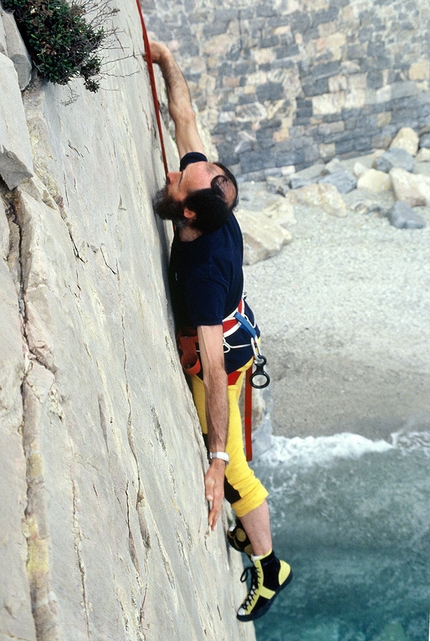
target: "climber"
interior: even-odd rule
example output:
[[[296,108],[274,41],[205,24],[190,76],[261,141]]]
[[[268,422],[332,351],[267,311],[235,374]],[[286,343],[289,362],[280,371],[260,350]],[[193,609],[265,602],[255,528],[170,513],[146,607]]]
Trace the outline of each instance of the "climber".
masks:
[[[189,376],[195,403],[208,451],[209,467],[205,475],[205,494],[210,507],[208,521],[213,531],[221,511],[224,494],[236,513],[237,523],[227,534],[229,542],[235,549],[247,553],[254,564],[241,575],[243,581],[250,570],[252,576],[249,593],[236,614],[240,621],[256,620],[267,611],[280,591],[290,582],[292,575],[290,565],[276,557],[273,551],[266,490],[246,462],[242,438],[242,425],[238,402],[245,370],[251,366],[253,358],[249,335],[233,315],[238,309],[259,333],[251,310],[243,297],[243,245],[241,231],[232,212],[238,201],[238,187],[233,174],[222,164],[208,162],[198,130],[187,84],[170,50],[161,43],[151,42],[152,61],[159,65],[166,85],[170,115],[174,123],[177,148],[181,159],[179,172],[168,172],[165,186],[156,196],[154,206],[157,214],[163,219],[172,221],[175,226],[169,269],[169,283],[176,326],[184,334],[195,334],[198,342],[200,372]]]

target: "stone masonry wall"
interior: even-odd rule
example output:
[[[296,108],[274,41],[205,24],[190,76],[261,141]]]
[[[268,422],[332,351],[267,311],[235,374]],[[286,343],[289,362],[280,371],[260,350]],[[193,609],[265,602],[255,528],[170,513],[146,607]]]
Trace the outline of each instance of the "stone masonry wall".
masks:
[[[364,153],[376,147],[386,147],[402,125],[417,129],[430,123],[429,90],[430,68],[430,7],[427,0],[289,0],[235,2],[227,0],[221,5],[213,0],[142,0],[149,27],[157,38],[164,40],[174,49],[189,81],[192,94],[210,129],[221,159],[240,173],[260,175],[289,173],[321,159]]]

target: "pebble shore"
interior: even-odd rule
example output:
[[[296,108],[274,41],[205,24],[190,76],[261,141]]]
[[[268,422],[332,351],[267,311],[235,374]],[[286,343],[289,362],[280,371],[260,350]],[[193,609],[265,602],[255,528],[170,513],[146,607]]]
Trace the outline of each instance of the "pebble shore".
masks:
[[[376,193],[361,189],[342,195],[348,210],[346,217],[339,218],[310,207],[294,206],[296,224],[291,226],[292,241],[273,257],[245,267],[246,290],[263,334],[263,350],[268,358],[272,378],[271,391],[273,433],[289,437],[327,435],[347,431],[359,433],[371,439],[388,438],[392,432],[420,430],[430,426],[430,216],[430,207],[414,207],[427,225],[421,229],[397,229],[384,214],[393,206],[395,199],[392,191]],[[240,204],[250,210],[260,211],[274,196],[268,192],[266,183],[242,183]],[[351,170],[357,160],[370,168],[372,157],[345,160],[344,167]],[[311,167],[299,173],[304,179],[316,174],[321,167]],[[420,173],[430,172],[430,163],[422,163]],[[370,212],[362,204],[371,202],[376,207]]]

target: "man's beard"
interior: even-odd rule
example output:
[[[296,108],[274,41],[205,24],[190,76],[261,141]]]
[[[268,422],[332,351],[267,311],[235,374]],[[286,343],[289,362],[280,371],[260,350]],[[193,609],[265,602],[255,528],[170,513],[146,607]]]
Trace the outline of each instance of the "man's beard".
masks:
[[[157,215],[163,220],[170,220],[178,228],[182,228],[187,224],[187,220],[184,215],[184,204],[173,199],[168,193],[167,184],[165,187],[157,192],[154,201],[154,209]]]

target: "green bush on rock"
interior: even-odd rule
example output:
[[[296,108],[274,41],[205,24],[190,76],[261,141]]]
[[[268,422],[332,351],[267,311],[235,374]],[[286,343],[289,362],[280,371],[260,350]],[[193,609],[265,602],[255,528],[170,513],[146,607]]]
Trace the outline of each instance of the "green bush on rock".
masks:
[[[106,31],[101,27],[92,25],[85,20],[87,2],[80,3],[73,2],[69,5],[65,0],[2,0],[3,8],[14,13],[16,21],[34,64],[40,76],[54,83],[65,85],[73,78],[82,76],[86,90],[96,92],[99,88],[99,81],[93,78],[101,73],[101,60],[96,54],[106,37]]]

